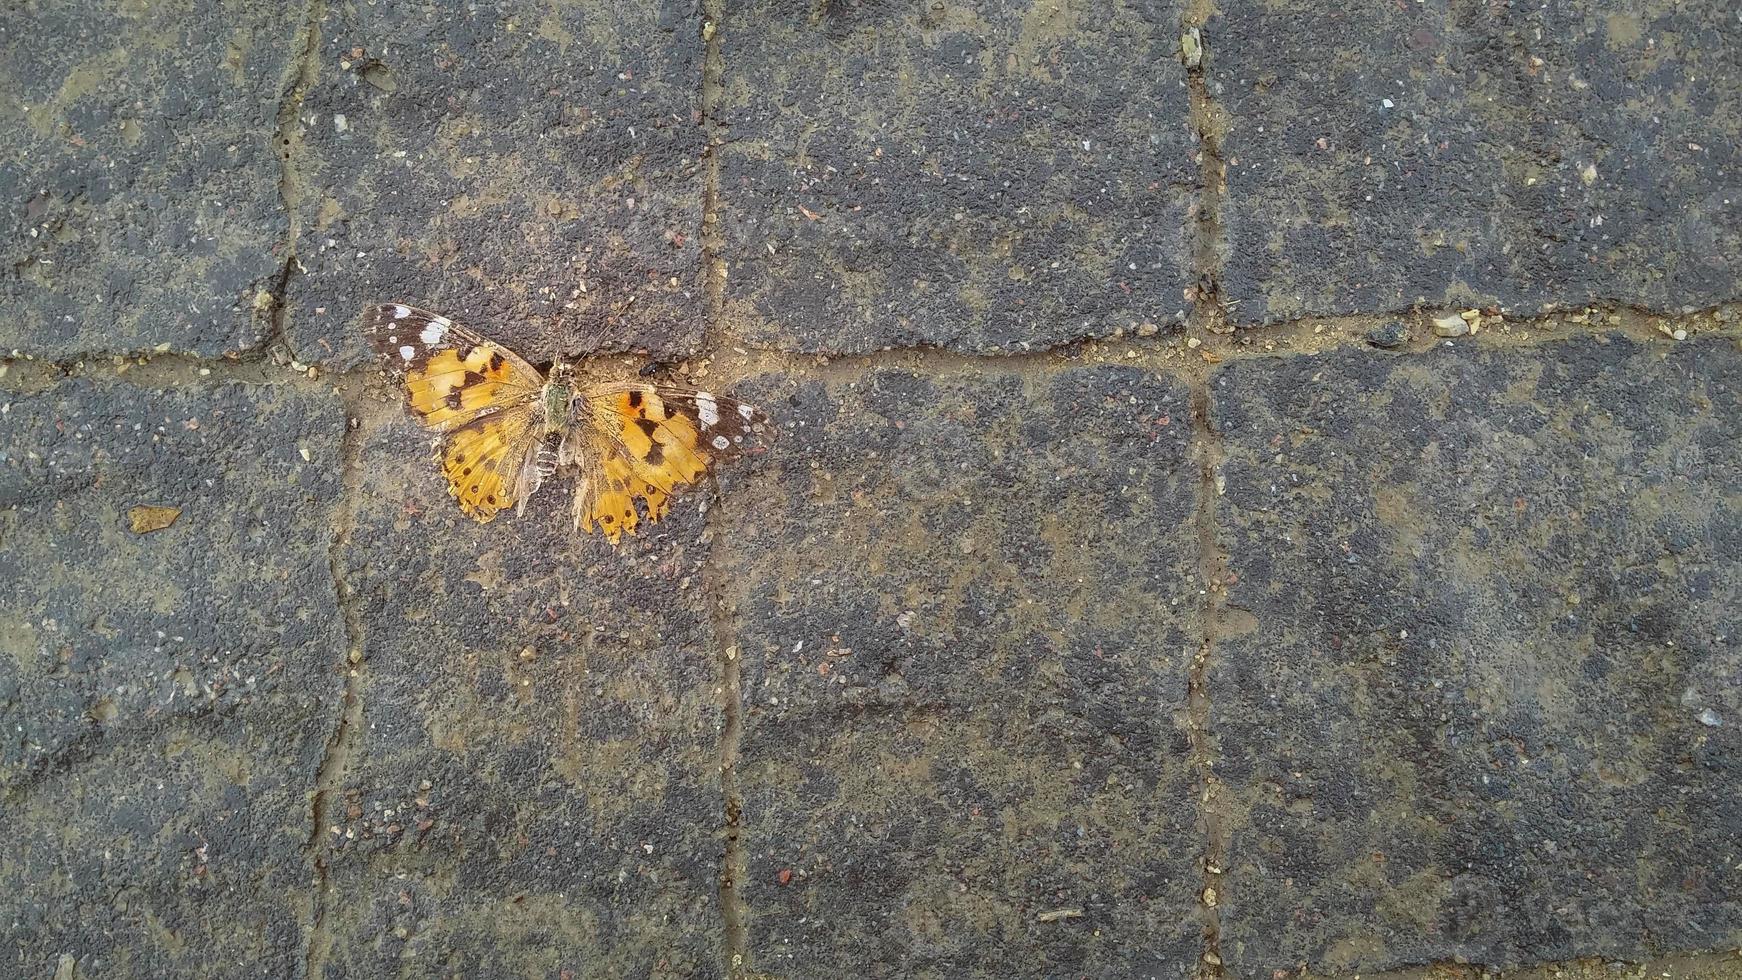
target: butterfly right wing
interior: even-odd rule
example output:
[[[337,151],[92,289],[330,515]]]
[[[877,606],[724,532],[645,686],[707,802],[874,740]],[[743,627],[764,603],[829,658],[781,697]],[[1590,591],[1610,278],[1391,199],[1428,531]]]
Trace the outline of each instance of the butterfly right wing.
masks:
[[[596,527],[614,546],[625,531],[633,535],[642,518],[635,504],[635,497],[644,497],[649,523],[657,522],[669,510],[669,495],[649,483],[638,473],[620,446],[596,433],[585,435],[587,446],[577,459],[581,472],[574,499],[574,523],[577,529],[590,533]]]
[[[364,309],[364,332],[391,372],[401,381],[408,409],[427,427],[443,431],[455,429],[491,412],[537,400],[545,380],[535,367],[502,345],[439,315],[400,304],[381,304]]]

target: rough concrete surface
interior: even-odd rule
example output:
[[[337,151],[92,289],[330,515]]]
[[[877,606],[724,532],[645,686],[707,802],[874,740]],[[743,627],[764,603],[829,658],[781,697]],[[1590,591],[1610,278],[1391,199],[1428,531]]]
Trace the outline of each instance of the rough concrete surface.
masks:
[[[1601,335],[1545,346],[1539,359],[1447,346],[1411,359],[1354,353],[1237,364],[1211,382],[1225,448],[1222,540],[1234,578],[1227,603],[1252,616],[1251,628],[1221,642],[1212,673],[1213,725],[1224,749],[1217,772],[1234,793],[1222,954],[1240,975],[1290,960],[1360,972],[1447,958],[1509,966],[1536,960],[1734,945],[1742,906],[1742,725],[1742,443],[1742,354],[1730,340],[1660,350]],[[1677,400],[1659,397],[1672,378]]]
[[[9,830],[0,868],[8,976],[50,977],[64,953],[91,976],[295,971],[305,944],[307,801],[342,693],[332,669],[344,641],[326,549],[340,494],[338,446],[343,416],[338,400],[279,387],[224,385],[148,393],[126,383],[70,382],[34,395],[6,399],[0,461],[0,576],[9,584],[0,600],[0,731],[0,820]],[[180,509],[169,527],[137,534],[131,512],[143,506]]]
[[[1724,0],[1483,6],[1439,1],[1330,8],[1310,0],[1228,4],[1209,23],[1213,96],[1227,115],[1221,148],[1227,167],[1225,291],[1241,323],[1408,308],[1419,301],[1522,310],[1604,301],[1671,309],[1733,300],[1742,267],[1742,64],[1735,7]]]
[[[1725,978],[1742,976],[1742,160],[1742,23],[1727,3],[1379,4],[878,0],[451,3],[72,0],[0,10],[0,827],[0,977],[1122,977]],[[361,306],[391,299],[446,312],[543,363],[559,352],[595,354],[589,370],[731,391],[768,411],[774,437],[619,548],[572,529],[566,480],[484,526],[463,516],[358,332]]]
[[[1192,774],[1178,717],[1186,712],[1186,666],[1198,633],[1193,516],[1198,488],[1185,386],[1140,370],[1105,367],[1030,377],[1000,372],[928,377],[893,371],[800,385],[777,403],[793,431],[760,477],[728,502],[721,588],[736,620],[745,717],[738,766],[746,860],[743,894],[755,968],[781,976],[1188,975],[1198,942]]]
[[[81,353],[167,350],[213,356],[249,348],[265,337],[286,257],[288,219],[280,200],[279,171],[271,145],[283,76],[295,58],[296,13],[289,5],[253,4],[244,9],[203,0],[171,5],[121,3],[9,4],[0,13],[0,196],[5,202],[0,261],[0,350],[58,358]]]
[[[313,52],[292,94],[284,137],[302,275],[286,327],[291,347],[304,361],[355,367],[367,354],[353,323],[361,306],[390,296],[412,298],[450,315],[512,324],[502,335],[548,357],[553,349],[642,349],[677,357],[696,349],[704,317],[699,257],[704,137],[700,124],[701,20],[694,4],[559,4],[510,7],[400,2],[388,4],[319,4],[313,18]],[[568,345],[558,344],[557,313],[572,303],[562,323],[580,335]]]
[[[782,349],[857,352],[922,344],[967,351],[1019,351],[1184,319],[1183,289],[1194,280],[1186,213],[1197,175],[1184,69],[1177,58],[1179,11],[1172,3],[800,3],[766,0],[733,8],[721,44],[725,70],[717,115],[731,136],[721,148],[720,180],[728,320],[744,339]]]

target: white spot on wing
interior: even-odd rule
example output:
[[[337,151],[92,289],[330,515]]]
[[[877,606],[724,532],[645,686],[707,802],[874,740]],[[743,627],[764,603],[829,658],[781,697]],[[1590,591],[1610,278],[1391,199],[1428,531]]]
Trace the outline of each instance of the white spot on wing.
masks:
[[[434,345],[440,343],[447,329],[446,324],[433,320],[425,326],[420,335],[420,339],[427,345]]]
[[[751,420],[754,418],[755,410],[751,405],[741,404],[738,407],[739,414],[746,420]]]
[[[698,392],[695,397],[700,420],[704,429],[719,423],[719,416],[717,404],[713,396],[707,392]]]
[[[399,347],[399,352],[403,360],[408,362],[414,359],[416,352],[414,348],[408,345]]]
[[[729,440],[724,435],[717,435],[712,441],[715,448],[723,450],[729,448],[731,444]]]
[[[402,305],[394,305],[394,319],[402,319],[408,317],[411,312],[409,307]]]

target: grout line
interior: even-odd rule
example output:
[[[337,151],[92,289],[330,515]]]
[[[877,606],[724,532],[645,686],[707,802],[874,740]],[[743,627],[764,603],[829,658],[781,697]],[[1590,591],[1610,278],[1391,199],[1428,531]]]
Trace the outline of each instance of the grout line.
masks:
[[[329,573],[333,583],[345,633],[345,651],[340,666],[344,679],[341,711],[323,751],[310,801],[310,832],[304,848],[315,876],[310,903],[308,944],[305,953],[305,975],[313,979],[321,976],[334,939],[327,925],[331,894],[327,871],[325,831],[336,796],[340,793],[360,741],[363,724],[363,629],[358,597],[344,574],[342,555],[354,531],[361,484],[361,392],[353,389],[345,395],[346,430],[341,438],[342,493],[328,554]]]
[[[1199,332],[1227,334],[1234,333],[1221,297],[1221,276],[1228,248],[1222,218],[1222,204],[1227,192],[1226,167],[1221,144],[1226,128],[1226,116],[1215,103],[1205,77],[1205,64],[1209,59],[1202,32],[1215,7],[1209,0],[1193,0],[1182,15],[1182,58],[1186,60],[1190,127],[1198,146],[1197,161],[1202,172],[1191,212],[1194,219],[1192,258],[1195,280],[1192,286],[1193,309],[1188,324]],[[1197,48],[1192,58],[1186,58],[1188,38]]]
[[[702,342],[704,350],[712,353],[724,344],[721,329],[727,268],[723,257],[724,235],[722,224],[720,185],[721,168],[720,151],[727,141],[728,127],[720,117],[721,104],[724,97],[724,61],[719,33],[725,20],[725,0],[702,0],[702,26],[704,45],[700,99],[700,120],[706,142],[703,152],[702,212],[700,234],[702,289],[707,316]]]
[[[737,765],[741,755],[744,710],[738,646],[731,639],[735,634],[735,616],[726,599],[718,573],[723,557],[718,517],[721,497],[717,485],[712,485],[715,504],[708,509],[707,528],[711,536],[703,570],[704,593],[708,598],[711,623],[718,648],[722,721],[719,764],[723,815],[723,849],[719,879],[719,900],[723,923],[725,974],[734,980],[748,976],[750,967],[745,905],[741,885],[746,879],[748,862],[742,838],[743,802],[737,779]]]
[[[1220,211],[1226,194],[1226,167],[1221,145],[1226,120],[1212,97],[1204,72],[1209,55],[1202,32],[1215,10],[1209,0],[1193,0],[1183,12],[1181,53],[1187,67],[1190,124],[1197,141],[1201,179],[1193,209],[1195,217],[1193,307],[1188,323],[1187,348],[1202,347],[1188,374],[1195,450],[1201,475],[1195,519],[1202,601],[1199,611],[1202,637],[1189,666],[1187,712],[1189,759],[1198,784],[1197,810],[1202,841],[1198,909],[1203,947],[1195,971],[1200,980],[1219,980],[1223,977],[1221,904],[1229,834],[1222,788],[1214,772],[1217,755],[1209,666],[1217,644],[1224,603],[1228,560],[1219,543],[1218,502],[1223,447],[1213,423],[1212,366],[1228,358],[1229,337],[1235,333],[1222,298],[1221,280],[1228,248]]]
[[[1198,814],[1203,838],[1200,865],[1202,880],[1198,898],[1204,941],[1199,977],[1218,978],[1223,975],[1220,906],[1225,894],[1224,876],[1229,838],[1223,789],[1213,769],[1219,757],[1210,685],[1210,663],[1220,636],[1221,618],[1225,609],[1228,559],[1220,544],[1218,506],[1223,452],[1220,435],[1213,426],[1210,380],[1206,373],[1191,383],[1191,415],[1200,475],[1200,484],[1195,519],[1202,601],[1199,609],[1202,637],[1189,666],[1187,716],[1190,763],[1198,782]]]
[[[1593,306],[1517,320],[1484,314],[1479,332],[1452,341],[1434,336],[1428,324],[1434,315],[1457,312],[1440,307],[1409,313],[1314,317],[1205,337],[1196,345],[1178,335],[1076,341],[1046,350],[1011,353],[973,353],[926,346],[899,347],[864,353],[838,354],[783,350],[736,343],[716,334],[709,349],[710,367],[730,380],[765,373],[828,378],[887,368],[940,372],[1123,363],[1191,378],[1207,364],[1354,348],[1382,356],[1417,356],[1447,344],[1506,350],[1531,350],[1581,336],[1620,336],[1668,350],[1681,341],[1671,341],[1674,330],[1686,330],[1685,341],[1716,338],[1742,341],[1742,303],[1674,315],[1621,306]],[[329,388],[338,383],[368,383],[380,375],[373,363],[325,374],[319,366],[287,363],[267,345],[212,358],[178,353],[124,353],[92,351],[50,361],[19,353],[0,358],[0,390],[26,395],[71,378],[121,379],[146,387],[165,388],[224,382]],[[1364,336],[1372,328],[1389,321],[1405,321],[1412,338],[1396,350],[1378,351]],[[638,367],[643,360],[622,355],[624,362]],[[1200,322],[1213,319],[1212,311],[1200,315]]]
[[[1375,314],[1300,319],[1265,328],[1239,328],[1235,333],[1078,341],[1046,350],[1015,353],[967,353],[926,346],[891,348],[869,353],[841,354],[809,353],[744,345],[716,333],[707,353],[711,373],[727,382],[770,372],[797,378],[835,379],[884,368],[923,372],[1024,370],[1123,363],[1190,379],[1224,361],[1262,359],[1356,348],[1380,357],[1416,357],[1448,344],[1485,349],[1524,351],[1548,347],[1571,338],[1621,336],[1668,351],[1678,345],[1666,333],[1685,328],[1687,342],[1717,338],[1742,342],[1742,303],[1696,313],[1671,315],[1621,307],[1592,307],[1513,321],[1485,315],[1479,333],[1450,340],[1434,336],[1428,324],[1433,314],[1454,312],[1442,308],[1399,315]],[[73,378],[117,379],[156,389],[226,382],[287,385],[331,391],[334,385],[375,383],[380,370],[372,364],[326,373],[319,366],[279,365],[270,352],[256,347],[247,353],[207,358],[175,353],[154,354],[91,352],[51,361],[24,356],[0,358],[0,392],[28,395]],[[1413,338],[1396,350],[1378,350],[1365,337],[1366,331],[1388,321],[1406,321]],[[624,364],[639,367],[645,359],[623,356]]]
[[[344,629],[345,648],[340,668],[344,671],[343,694],[339,716],[323,750],[309,804],[310,831],[304,849],[313,874],[308,904],[304,975],[315,979],[323,975],[333,939],[327,923],[330,895],[322,829],[327,823],[332,798],[342,784],[363,718],[357,669],[361,662],[361,619],[355,599],[342,573],[341,553],[354,527],[357,490],[359,484],[357,420],[354,403],[359,394],[354,392],[344,399],[346,424],[340,438],[341,494],[328,553],[328,569]],[[325,0],[309,0],[295,51],[282,92],[271,148],[280,163],[279,195],[286,222],[285,240],[272,251],[283,260],[282,271],[272,287],[269,332],[257,349],[262,368],[269,366],[277,353],[289,353],[285,360],[295,361],[287,335],[290,284],[300,265],[295,251],[300,234],[301,185],[296,160],[302,142],[301,107],[319,72],[320,24],[325,12]],[[199,380],[211,376],[211,368],[198,365],[191,374]],[[314,375],[299,364],[298,376],[308,379]],[[252,380],[270,381],[263,373]]]
[[[718,895],[724,945],[722,958],[727,978],[741,978],[749,974],[749,947],[742,887],[748,865],[742,838],[742,798],[736,772],[742,741],[743,698],[733,612],[728,606],[718,571],[723,559],[718,485],[711,482],[715,503],[707,513],[708,551],[701,571],[717,650],[721,717],[719,771],[722,812],[722,851],[718,882]],[[704,354],[715,359],[727,343],[723,330],[726,275],[720,193],[720,150],[726,141],[728,129],[719,116],[723,90],[724,63],[720,34],[726,15],[725,0],[702,0],[702,26],[704,45],[700,99],[702,124],[707,142],[703,157],[702,220],[700,232],[700,260],[706,317],[702,341]]]

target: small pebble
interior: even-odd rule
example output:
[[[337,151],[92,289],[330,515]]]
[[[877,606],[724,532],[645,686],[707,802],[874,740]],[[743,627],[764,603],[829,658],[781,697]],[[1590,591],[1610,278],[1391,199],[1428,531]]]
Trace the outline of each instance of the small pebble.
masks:
[[[1453,337],[1464,336],[1470,332],[1470,325],[1462,316],[1454,314],[1433,319],[1433,326],[1435,334],[1442,337]]]
[[[1390,321],[1366,333],[1366,339],[1370,345],[1384,349],[1395,349],[1407,343],[1412,337],[1409,331],[1400,321]]]
[[[1723,722],[1721,717],[1714,709],[1707,708],[1702,711],[1698,717],[1700,722],[1704,725],[1715,728],[1721,726]]]

